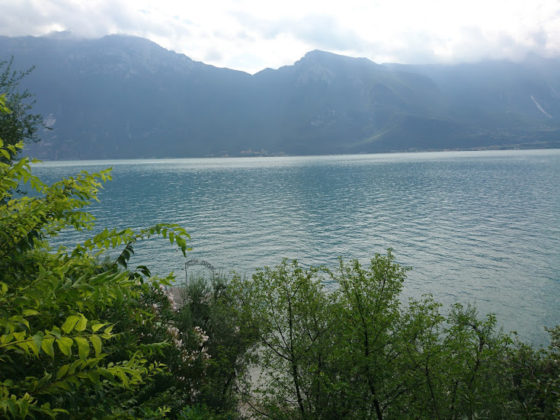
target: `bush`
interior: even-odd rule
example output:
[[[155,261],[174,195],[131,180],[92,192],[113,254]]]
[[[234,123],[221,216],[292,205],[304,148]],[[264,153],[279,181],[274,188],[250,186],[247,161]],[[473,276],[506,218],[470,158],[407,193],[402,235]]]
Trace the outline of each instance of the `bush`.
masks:
[[[457,304],[444,316],[441,306],[429,296],[402,303],[399,297],[407,270],[396,264],[390,249],[386,255],[376,255],[365,268],[356,260],[347,263],[341,262],[338,270],[303,268],[295,261],[285,261],[278,267],[261,269],[249,280],[235,282],[239,301],[238,316],[249,319],[257,334],[255,370],[260,374],[248,382],[244,393],[246,405],[254,415],[275,418],[338,418],[417,419],[480,418],[557,417],[559,404],[559,386],[558,329],[553,331],[553,341],[548,351],[537,351],[528,346],[517,343],[509,336],[497,330],[495,316],[489,315],[481,320],[474,309]],[[326,289],[326,281],[337,285]]]
[[[91,228],[94,219],[82,208],[95,199],[102,182],[110,179],[109,170],[94,174],[83,173],[48,186],[31,174],[30,160],[26,158],[12,162],[21,144],[4,146],[0,139],[0,152],[5,159],[0,164],[0,412],[4,416],[18,418],[30,416],[55,416],[62,413],[73,418],[138,415],[160,412],[160,408],[150,406],[148,399],[138,401],[137,392],[148,380],[164,371],[159,357],[170,338],[168,332],[152,302],[160,285],[170,284],[172,277],[162,278],[151,277],[146,267],[127,268],[136,241],[155,235],[167,237],[185,253],[187,235],[183,228],[175,225],[158,225],[138,232],[105,230],[72,249],[51,250],[47,239],[67,227],[82,230]],[[24,182],[36,193],[32,196],[22,196],[14,192]],[[122,251],[116,259],[103,261],[109,250],[121,247]]]

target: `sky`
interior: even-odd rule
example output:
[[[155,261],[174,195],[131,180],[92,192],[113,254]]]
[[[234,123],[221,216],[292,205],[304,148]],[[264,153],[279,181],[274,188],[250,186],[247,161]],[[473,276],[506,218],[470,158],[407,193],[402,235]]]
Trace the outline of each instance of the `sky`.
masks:
[[[92,38],[113,34],[128,34],[147,38],[168,49],[187,55],[194,60],[253,73],[268,67],[273,68],[292,64],[310,50],[318,49],[356,57],[366,57],[378,63],[393,62],[414,64],[458,62],[469,62],[490,58],[521,60],[529,53],[550,57],[560,57],[560,0],[285,0],[279,1],[253,0],[0,0],[0,36],[39,36],[58,31],[70,31],[74,36]]]

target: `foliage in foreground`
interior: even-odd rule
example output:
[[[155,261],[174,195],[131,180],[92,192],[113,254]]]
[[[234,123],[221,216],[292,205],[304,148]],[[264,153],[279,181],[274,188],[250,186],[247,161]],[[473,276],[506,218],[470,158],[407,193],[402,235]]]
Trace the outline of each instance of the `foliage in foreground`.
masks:
[[[105,230],[72,249],[50,250],[47,239],[66,228],[89,229],[94,219],[81,209],[96,197],[102,181],[109,179],[108,171],[92,174],[83,173],[48,186],[32,175],[28,158],[10,164],[22,144],[3,146],[0,139],[0,151],[5,159],[0,165],[0,415],[19,418],[64,415],[74,418],[91,418],[111,415],[120,417],[142,413],[156,413],[162,409],[137,401],[135,392],[163,370],[161,356],[169,335],[151,306],[158,286],[171,282],[171,277],[160,279],[151,276],[145,266],[131,270],[126,267],[136,241],[155,235],[165,235],[185,253],[187,234],[181,227],[173,225],[158,225],[138,232]],[[19,196],[14,193],[23,182],[36,193],[32,196]],[[104,259],[107,251],[118,247],[123,248],[116,258]]]
[[[270,418],[294,418],[461,419],[560,418],[560,329],[551,330],[552,344],[547,350],[537,351],[498,331],[495,318],[490,315],[480,320],[473,308],[457,304],[446,314],[442,313],[441,306],[429,296],[410,300],[405,306],[399,299],[407,270],[396,264],[390,249],[386,256],[376,255],[366,267],[355,260],[348,263],[341,261],[337,271],[303,268],[295,261],[260,270],[249,281],[235,281],[232,288],[239,293],[239,310],[257,329],[257,359],[254,368],[258,373],[243,391],[245,403],[255,415]],[[333,286],[326,289],[325,280]]]
[[[560,328],[551,331],[551,346],[538,351],[498,331],[493,315],[480,319],[473,308],[456,305],[447,313],[429,296],[403,303],[400,296],[407,271],[396,263],[391,252],[375,256],[366,267],[357,261],[341,262],[337,270],[302,267],[295,261],[256,271],[251,279],[234,278],[231,283],[219,278],[192,281],[182,288],[166,289],[174,278],[154,278],[145,266],[130,267],[136,241],[163,235],[185,253],[188,234],[177,225],[159,225],[138,231],[107,229],[71,249],[51,250],[47,240],[65,228],[88,230],[94,218],[83,210],[110,176],[108,170],[95,174],[83,173],[48,186],[32,174],[29,159],[14,160],[21,144],[3,146],[0,140],[0,395],[0,418],[177,418],[182,419],[262,417],[307,419],[370,418],[384,419],[560,418]],[[35,192],[31,197],[16,193],[22,183]],[[4,97],[0,95],[0,112],[6,112]]]

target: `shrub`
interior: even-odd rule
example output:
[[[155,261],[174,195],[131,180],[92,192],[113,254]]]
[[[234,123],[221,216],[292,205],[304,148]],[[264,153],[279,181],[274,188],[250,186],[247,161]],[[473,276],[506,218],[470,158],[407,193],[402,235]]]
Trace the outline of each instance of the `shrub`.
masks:
[[[92,227],[94,218],[82,209],[96,198],[102,182],[110,179],[109,170],[91,174],[84,172],[48,186],[32,174],[29,158],[12,161],[22,144],[4,146],[0,139],[0,152],[6,160],[0,162],[0,414],[7,417],[54,416],[63,413],[72,418],[87,418],[111,415],[119,417],[161,411],[158,407],[150,407],[149,400],[139,401],[136,394],[150,377],[162,373],[164,368],[158,359],[170,338],[158,312],[154,310],[153,300],[159,286],[169,284],[173,277],[153,278],[146,267],[127,268],[134,244],[139,240],[156,235],[165,236],[185,253],[188,235],[180,226],[163,224],[136,232],[129,230],[105,230],[72,249],[50,250],[48,238],[67,228],[86,230]],[[23,182],[34,191],[33,197],[14,193]],[[104,260],[110,249],[122,248],[117,258]]]

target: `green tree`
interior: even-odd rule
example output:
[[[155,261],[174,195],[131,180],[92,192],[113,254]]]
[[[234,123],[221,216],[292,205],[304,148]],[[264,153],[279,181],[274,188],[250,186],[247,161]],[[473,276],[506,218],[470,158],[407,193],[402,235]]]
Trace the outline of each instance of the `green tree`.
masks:
[[[346,365],[344,371],[349,372],[350,376],[346,375],[347,383],[352,385],[348,394],[353,400],[365,402],[354,407],[362,407],[364,411],[355,413],[361,416],[383,418],[383,414],[388,408],[388,404],[402,394],[404,377],[398,377],[394,375],[395,368],[401,360],[404,330],[400,329],[401,311],[399,297],[406,275],[406,270],[393,262],[393,257],[390,251],[387,256],[376,255],[371,261],[369,267],[365,268],[356,260],[347,265],[341,260],[338,272],[332,276],[339,285],[336,299],[340,338],[339,344],[345,351],[341,359]]]
[[[0,95],[5,95],[5,102],[10,111],[0,113],[0,138],[8,145],[14,145],[20,141],[29,142],[35,142],[39,140],[38,132],[43,125],[41,115],[31,112],[35,101],[34,96],[26,89],[21,89],[20,85],[21,81],[33,71],[33,67],[23,71],[13,69],[14,60],[12,56],[9,60],[4,60],[0,61]]]
[[[537,351],[529,346],[515,343],[512,337],[499,331],[494,316],[479,317],[474,308],[455,304],[445,315],[441,306],[429,295],[403,303],[401,294],[407,270],[397,264],[390,249],[386,255],[375,255],[366,266],[355,260],[346,263],[341,260],[338,270],[303,268],[295,261],[260,270],[249,280],[234,280],[233,287],[237,292],[237,316],[246,319],[256,333],[256,345],[251,349],[255,357],[248,386],[244,391],[244,404],[254,415],[275,418],[325,419],[350,418],[398,419],[555,418],[559,407],[558,329],[552,331],[552,343],[549,349]]]
[[[551,344],[546,349],[536,349],[522,342],[517,342],[514,351],[508,359],[508,363],[505,367],[511,372],[512,387],[510,399],[514,404],[515,412],[520,418],[555,419],[560,418],[560,325],[548,330],[551,337]]]
[[[258,414],[264,414],[277,418],[286,418],[294,416],[298,418],[310,418],[319,416],[318,412],[328,407],[327,401],[330,396],[328,390],[323,388],[323,377],[327,355],[330,348],[329,328],[327,313],[329,307],[328,296],[324,292],[319,269],[303,269],[295,260],[291,263],[285,262],[273,269],[268,267],[258,270],[251,280],[237,280],[233,286],[239,293],[237,298],[240,310],[240,318],[249,320],[248,324],[253,326],[257,339],[257,347],[253,349],[256,357],[251,380],[247,382],[248,388],[243,391],[246,397],[245,402]]]
[[[235,308],[237,304],[228,281],[221,276],[216,276],[211,279],[193,278],[184,286],[173,288],[171,303],[175,308],[172,317],[173,329],[177,353],[166,362],[171,370],[177,394],[183,395],[180,408],[188,406],[192,409],[204,407],[212,412],[233,415],[237,412],[238,406],[237,389],[240,381],[246,370],[250,354],[249,350],[254,344],[254,333],[248,324],[236,315]],[[196,388],[195,393],[189,391]]]
[[[154,376],[165,372],[159,355],[172,339],[154,301],[160,286],[171,283],[173,277],[160,278],[151,276],[146,267],[128,268],[136,241],[156,235],[166,237],[185,253],[188,234],[179,226],[162,224],[135,232],[128,229],[120,231],[107,229],[73,248],[50,249],[48,239],[67,227],[85,231],[93,226],[93,217],[83,210],[97,195],[103,181],[110,179],[109,170],[91,174],[84,172],[48,186],[31,173],[31,161],[27,158],[13,161],[22,144],[6,145],[0,140],[0,152],[5,159],[0,164],[0,416],[16,418],[64,415],[73,418],[148,416],[164,412],[151,402],[152,396],[139,400],[138,394]],[[14,195],[13,191],[24,183],[35,192],[32,196]],[[5,96],[0,96],[0,107],[5,111]],[[112,249],[121,251],[111,259],[108,255]]]

